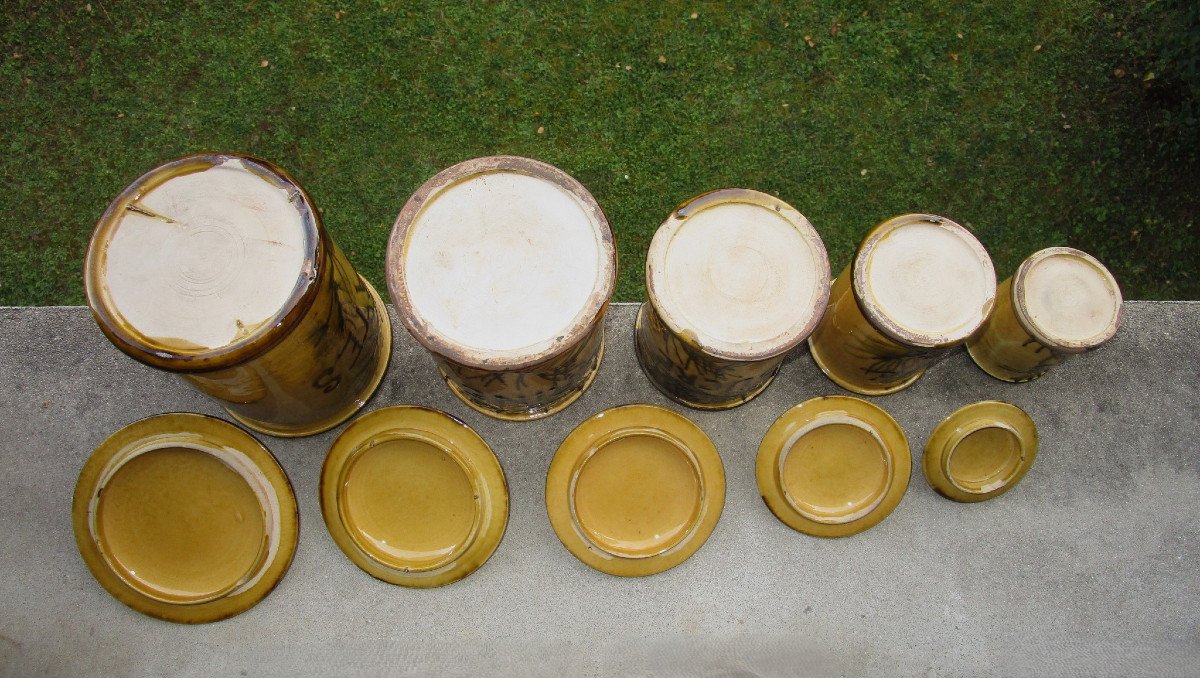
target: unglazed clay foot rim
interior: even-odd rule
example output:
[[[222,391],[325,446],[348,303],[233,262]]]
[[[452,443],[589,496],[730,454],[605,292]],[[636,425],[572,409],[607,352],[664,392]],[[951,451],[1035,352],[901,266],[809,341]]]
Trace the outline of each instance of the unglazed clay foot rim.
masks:
[[[865,389],[848,381],[834,372],[822,358],[811,336],[807,340],[812,357],[820,370],[832,381],[837,385],[847,390],[861,395],[878,396],[893,394],[909,387],[924,375],[924,369],[896,385],[879,389]]]
[[[439,364],[438,370],[443,380],[454,395],[465,404],[475,411],[495,419],[506,421],[531,421],[547,417],[565,409],[581,397],[593,383],[599,372],[605,352],[605,339],[602,334],[600,344],[593,361],[579,386],[553,402],[543,406],[522,411],[504,411],[495,409],[489,405],[472,399]]]
[[[830,396],[811,399],[787,411],[774,422],[765,435],[759,447],[756,464],[756,478],[761,495],[769,510],[784,524],[800,532],[819,537],[844,537],[861,532],[879,523],[893,511],[906,493],[911,473],[911,457],[908,442],[899,424],[884,410],[859,398],[844,396]],[[804,498],[791,496],[785,486],[783,475],[784,463],[792,448],[806,435],[822,427],[835,424],[853,426],[871,437],[885,458],[884,487],[872,494],[866,505],[845,514],[816,515],[803,509]]]
[[[72,517],[76,543],[84,562],[98,582],[119,601],[143,614],[178,623],[206,623],[234,616],[254,606],[272,591],[288,570],[295,552],[298,535],[298,516],[295,496],[287,476],[271,453],[248,433],[229,423],[206,415],[186,413],[168,413],[136,421],[115,432],[95,449],[82,469],[74,492]],[[264,512],[265,541],[255,565],[237,582],[194,602],[173,602],[153,595],[118,571],[98,539],[96,517],[104,487],[127,462],[143,454],[166,448],[182,448],[200,454],[210,454],[243,477],[257,496]]]
[[[344,430],[334,442],[323,465],[320,483],[321,508],[325,524],[335,543],[355,565],[372,576],[387,583],[416,588],[432,588],[458,581],[481,567],[496,550],[505,533],[509,512],[509,498],[505,475],[497,458],[485,441],[466,424],[439,410],[415,406],[394,406],[373,411],[359,418]],[[438,562],[405,562],[401,557],[388,557],[370,548],[345,500],[349,471],[362,454],[377,444],[397,440],[415,440],[435,447],[454,460],[469,480],[474,494],[475,513],[469,535],[463,543]]]
[[[551,524],[561,542],[579,560],[598,571],[619,576],[634,577],[656,574],[676,566],[692,556],[707,540],[719,519],[725,501],[725,475],[722,461],[714,445],[702,429],[682,415],[654,405],[636,404],[606,410],[584,421],[570,433],[558,449],[550,465],[546,482],[546,507]],[[658,550],[647,552],[626,551],[612,542],[602,543],[589,536],[589,530],[581,524],[575,509],[576,482],[595,453],[607,445],[630,436],[650,436],[674,447],[685,456],[696,481],[698,508],[677,537],[665,539]]]
[[[981,401],[959,408],[940,423],[931,434],[924,451],[923,466],[926,479],[938,493],[951,500],[962,502],[980,502],[999,496],[1018,484],[1032,465],[1037,455],[1038,437],[1036,425],[1026,412],[1017,406],[1001,401]],[[958,477],[951,463],[955,452],[970,435],[989,429],[1000,431],[1002,437],[1009,437],[1015,448],[1005,458],[1005,468],[998,469],[985,483]]]
[[[379,319],[381,352],[371,379],[361,393],[342,411],[321,422],[299,428],[290,429],[273,426],[268,423],[247,418],[227,409],[226,413],[242,425],[257,432],[276,437],[306,437],[327,431],[341,424],[358,412],[374,395],[386,374],[392,351],[391,321],[387,308],[379,294],[367,280],[359,276],[360,282],[365,286],[373,301]]]

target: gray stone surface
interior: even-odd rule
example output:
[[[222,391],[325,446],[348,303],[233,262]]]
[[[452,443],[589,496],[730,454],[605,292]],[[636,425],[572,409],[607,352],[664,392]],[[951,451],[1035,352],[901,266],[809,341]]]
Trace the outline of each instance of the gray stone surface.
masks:
[[[542,421],[516,424],[491,421],[452,398],[429,359],[397,324],[394,363],[369,409],[406,402],[435,406],[464,419],[488,440],[505,466],[513,498],[508,534],[490,562],[469,578],[438,590],[406,590],[371,579],[344,558],[324,529],[315,488],[324,454],[338,431],[299,441],[263,438],[293,480],[303,523],[296,560],[279,587],[258,606],[233,619],[198,627],[180,626],[141,616],[112,599],[91,577],[74,548],[69,513],[75,475],[94,446],[123,424],[164,411],[223,412],[181,381],[135,363],[110,346],[82,308],[0,309],[0,674],[225,674],[474,673],[718,675],[832,674],[1195,675],[1200,665],[1200,455],[1198,451],[1200,303],[1128,303],[1125,326],[1111,345],[1059,367],[1039,382],[1015,386],[990,379],[958,351],[901,394],[875,399],[903,424],[914,450],[914,476],[906,497],[892,516],[870,531],[843,540],[822,540],[795,533],[776,521],[758,497],[752,465],[758,442],[772,421],[789,407],[812,396],[839,393],[802,350],[786,364],[775,384],[751,404],[723,413],[685,412],[714,438],[729,476],[726,509],[710,540],[692,559],[666,573],[636,581],[605,576],[577,562],[557,541],[543,510],[543,479],[553,451],[572,427],[603,408],[631,402],[669,403],[642,377],[631,351],[634,305],[614,305],[608,317],[608,351],[600,376],[587,394],[566,411]],[[959,505],[936,496],[919,470],[920,451],[934,424],[962,404],[992,398],[1011,401],[1029,411],[1042,432],[1039,460],[1022,484],[996,501]]]

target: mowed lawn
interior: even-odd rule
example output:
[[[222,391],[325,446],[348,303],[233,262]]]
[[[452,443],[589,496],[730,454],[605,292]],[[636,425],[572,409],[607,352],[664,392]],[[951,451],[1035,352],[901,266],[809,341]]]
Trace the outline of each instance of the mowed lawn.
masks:
[[[529,156],[560,166],[589,188],[606,212],[620,246],[619,301],[644,297],[644,252],[657,226],[677,203],[706,190],[737,185],[774,193],[805,213],[825,239],[835,272],[842,270],[865,231],[888,216],[915,211],[943,214],[971,228],[991,252],[1001,279],[1035,249],[1066,243],[1096,254],[1112,268],[1130,298],[1200,298],[1200,207],[1195,58],[1187,62],[1198,12],[1187,4],[1087,1],[794,3],[600,2],[339,3],[242,1],[208,3],[8,1],[0,18],[0,178],[0,305],[82,304],[82,259],[91,230],[112,197],[158,162],[202,150],[240,151],[264,157],[290,170],[313,196],[331,233],[361,272],[382,289],[383,252],[393,220],[410,194],[436,171],[470,157],[502,153]]]

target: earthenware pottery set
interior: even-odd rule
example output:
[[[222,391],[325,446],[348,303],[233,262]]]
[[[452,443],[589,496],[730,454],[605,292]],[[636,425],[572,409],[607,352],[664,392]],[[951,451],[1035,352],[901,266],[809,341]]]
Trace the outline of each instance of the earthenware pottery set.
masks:
[[[815,361],[833,382],[856,394],[881,395],[902,390],[962,343],[982,370],[1002,380],[1029,381],[1070,356],[1111,339],[1120,322],[1121,291],[1100,261],[1065,246],[1038,251],[998,288],[988,252],[968,230],[944,217],[912,213],[890,219],[868,232],[850,265],[832,280],[826,250],[816,229],[799,211],[773,196],[747,189],[723,189],[693,197],[668,215],[649,245],[646,294],[631,335],[644,375],[667,397],[690,408],[718,410],[741,406],[769,387],[786,355],[806,341]],[[88,249],[84,275],[89,305],[102,332],[122,351],[144,364],[180,375],[249,429],[274,436],[309,436],[342,424],[364,407],[385,375],[391,351],[391,321],[382,300],[330,239],[308,194],[281,167],[240,154],[203,154],[160,164],[121,192],[101,218]],[[438,174],[413,193],[394,224],[387,250],[387,286],[402,324],[430,354],[450,390],[467,405],[491,417],[518,422],[549,416],[572,404],[592,384],[605,353],[604,315],[616,281],[616,248],[607,219],[589,191],[562,170],[532,159],[498,156],[465,161]],[[75,491],[73,518],[78,548],[96,579],[117,599],[142,613],[177,622],[209,622],[247,610],[274,588],[289,566],[298,541],[297,503],[290,482],[271,453],[244,429],[212,417],[173,412],[134,422],[100,443],[84,466]],[[467,576],[486,562],[504,536],[510,503],[503,467],[486,442],[466,424],[438,410],[406,405],[379,408],[350,423],[333,442],[320,473],[320,504],[330,536],[351,561],[379,580],[410,587],[439,587]],[[721,515],[725,497],[724,463],[708,435],[687,417],[655,405],[632,404],[595,414],[569,433],[549,463],[545,493],[548,519],[563,545],[584,564],[616,576],[660,573],[689,558],[704,544]],[[907,490],[913,461],[904,431],[884,409],[854,396],[809,399],[784,413],[761,437],[755,472],[764,503],[781,522],[805,534],[833,538],[863,531],[887,517]],[[987,401],[964,406],[937,426],[924,449],[923,468],[931,487],[950,499],[971,503],[998,496],[1020,481],[1037,454],[1037,430],[1027,414],[1007,402]]]

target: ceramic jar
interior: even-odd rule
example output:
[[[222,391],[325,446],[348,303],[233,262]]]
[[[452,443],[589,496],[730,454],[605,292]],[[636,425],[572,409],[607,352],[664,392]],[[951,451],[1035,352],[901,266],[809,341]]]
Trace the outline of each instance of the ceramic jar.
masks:
[[[644,373],[660,391],[678,403],[700,409],[727,409],[747,402],[769,386],[788,352],[807,338],[823,314],[829,295],[829,264],[823,242],[809,221],[793,207],[773,196],[747,189],[724,189],[695,196],[672,212],[656,232],[647,255],[646,274],[647,300],[640,308],[635,327],[636,351]]]
[[[871,396],[896,392],[914,383],[929,367],[973,334],[983,323],[995,302],[996,282],[992,261],[984,248],[967,229],[944,217],[922,214],[910,214],[889,219],[868,232],[852,260],[833,283],[828,311],[808,342],[816,363],[831,380],[850,391]]]
[[[327,430],[347,419],[369,399],[383,377],[391,351],[390,324],[384,303],[329,237],[309,196],[287,172],[265,161],[238,154],[202,154],[168,162],[149,171],[118,195],[99,221],[88,248],[84,274],[88,301],[97,324],[115,346],[141,363],[179,375],[201,391],[217,399],[234,418],[250,428],[276,436],[303,436]]]
[[[976,364],[989,374],[999,379],[1012,382],[1022,382],[1036,379],[1071,356],[1097,348],[1112,338],[1118,329],[1122,314],[1122,294],[1116,281],[1103,264],[1087,253],[1068,247],[1052,247],[1034,253],[1021,264],[1016,273],[999,286],[996,306],[981,332],[967,342],[968,351]]]
[[[403,208],[394,225],[388,247],[386,272],[390,293],[400,319],[416,340],[430,352],[448,386],[464,403],[489,416],[511,420],[535,419],[557,412],[579,397],[595,377],[603,354],[603,317],[616,281],[616,253],[612,232],[597,202],[580,183],[558,168],[532,159],[510,156],[471,159],[446,169],[421,186]]]

